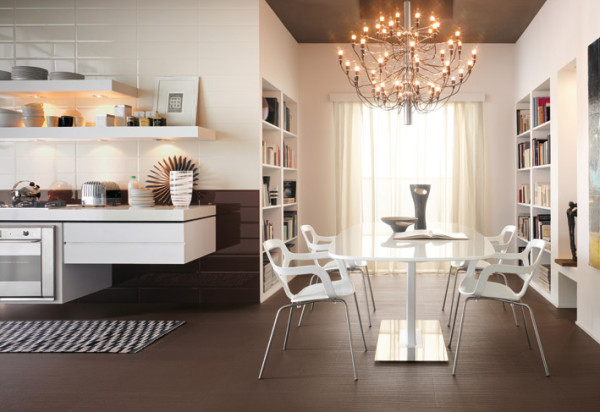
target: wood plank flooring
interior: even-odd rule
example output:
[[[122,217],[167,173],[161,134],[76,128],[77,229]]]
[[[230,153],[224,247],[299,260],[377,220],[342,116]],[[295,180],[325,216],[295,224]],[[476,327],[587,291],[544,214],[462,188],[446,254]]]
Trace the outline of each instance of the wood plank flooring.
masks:
[[[374,275],[372,279],[378,311],[372,313],[373,328],[365,328],[369,352],[362,352],[356,313],[350,301],[359,381],[353,380],[343,306],[339,304],[317,304],[313,312],[308,312],[302,327],[292,326],[287,352],[281,350],[287,312],[281,319],[263,381],[257,381],[257,377],[276,309],[287,301],[281,292],[264,304],[222,308],[72,303],[61,305],[0,305],[0,318],[4,320],[30,319],[184,319],[188,323],[136,355],[82,354],[0,354],[0,410],[5,411],[410,411],[575,411],[597,410],[600,403],[600,345],[574,325],[576,310],[557,310],[531,289],[524,299],[534,310],[551,374],[550,379],[545,377],[537,348],[528,349],[522,326],[515,328],[510,308],[505,312],[500,303],[485,301],[469,304],[456,378],[451,376],[453,350],[448,364],[375,364],[373,360],[380,320],[405,317],[405,275]],[[418,319],[440,319],[447,339],[447,313],[440,311],[445,282],[445,275],[418,275],[417,285]],[[355,277],[365,327],[364,298],[359,277]]]

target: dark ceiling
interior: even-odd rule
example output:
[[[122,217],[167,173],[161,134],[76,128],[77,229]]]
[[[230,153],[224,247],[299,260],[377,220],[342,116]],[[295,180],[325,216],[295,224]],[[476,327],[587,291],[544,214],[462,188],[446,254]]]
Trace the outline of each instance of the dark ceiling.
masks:
[[[432,12],[441,19],[441,40],[457,29],[462,30],[464,43],[515,43],[545,2],[545,0],[412,0],[412,15],[419,9],[426,17]],[[344,43],[349,41],[350,32],[359,31],[363,24],[373,25],[375,19],[382,11],[387,17],[397,10],[403,12],[403,0],[266,0],[285,26],[299,43]]]

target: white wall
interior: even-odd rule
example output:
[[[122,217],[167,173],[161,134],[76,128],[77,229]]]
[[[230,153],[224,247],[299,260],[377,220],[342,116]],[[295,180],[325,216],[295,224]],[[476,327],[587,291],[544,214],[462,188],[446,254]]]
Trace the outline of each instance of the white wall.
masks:
[[[303,222],[312,224],[320,233],[335,233],[335,148],[333,132],[333,114],[332,105],[329,101],[329,94],[353,92],[337,62],[337,44],[300,44],[300,106],[302,114],[300,121],[302,130],[300,172],[303,183],[299,193],[303,200],[300,212]],[[486,95],[484,107],[486,142],[486,164],[488,173],[486,178],[486,207],[488,224],[484,231],[489,234],[496,233],[505,225],[515,220],[512,204],[514,197],[514,182],[506,176],[506,165],[514,164],[512,142],[514,118],[514,93],[511,86],[514,82],[514,44],[483,44],[478,46],[479,51],[477,65],[471,77],[461,90],[465,92],[480,92]],[[465,50],[471,50],[471,45],[465,45]]]
[[[90,120],[95,120],[95,113],[110,111],[114,103],[128,103],[141,110],[152,110],[155,76],[197,76],[201,77],[200,96],[200,125],[218,130],[218,140],[213,142],[183,142],[171,144],[155,142],[135,143],[9,143],[0,143],[0,189],[10,189],[18,179],[33,179],[45,189],[60,179],[76,188],[84,181],[92,179],[114,180],[125,186],[129,175],[145,176],[154,163],[165,156],[179,154],[193,158],[200,166],[200,189],[259,189],[258,153],[260,148],[259,127],[260,88],[259,83],[259,0],[1,0],[0,5],[0,69],[9,70],[14,64],[40,66],[52,71],[77,71],[89,77],[110,77],[140,88],[139,98],[133,99],[92,101],[88,99],[52,101],[52,111],[59,115],[67,109],[77,108]],[[2,107],[17,107],[26,101],[0,101]]]
[[[600,36],[600,26],[597,21],[600,11],[600,3],[596,0],[582,0],[574,2],[568,2],[560,0],[548,0],[517,43],[517,72],[516,95],[521,97],[548,77],[552,78],[564,66],[573,59],[577,59],[577,107],[579,108],[577,116],[577,198],[578,205],[577,238],[578,251],[577,288],[577,324],[598,341],[600,341],[600,271],[589,266],[589,233],[588,155],[587,66],[587,46]]]

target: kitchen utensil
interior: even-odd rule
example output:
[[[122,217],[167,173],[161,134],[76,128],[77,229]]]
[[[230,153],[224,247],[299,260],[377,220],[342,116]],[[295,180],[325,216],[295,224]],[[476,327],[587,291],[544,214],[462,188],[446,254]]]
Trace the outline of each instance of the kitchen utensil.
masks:
[[[58,127],[59,116],[46,116],[46,123],[47,127]]]
[[[110,181],[105,181],[101,183],[104,185],[106,192],[106,204],[110,206],[116,206],[122,204],[122,194],[119,186],[117,183]]]
[[[81,74],[72,72],[51,72],[49,76],[50,81],[51,80],[78,80],[85,79],[85,76]]]
[[[115,117],[114,115],[106,114],[100,114],[96,116],[96,127],[113,127],[115,124]]]
[[[58,126],[61,127],[72,127],[73,125],[74,118],[71,116],[61,116],[59,119]]]
[[[105,185],[101,182],[97,181],[89,181],[82,184],[81,193],[81,198],[82,206],[102,207],[106,205],[106,189]]]
[[[385,223],[389,225],[395,233],[399,232],[403,232],[410,226],[414,224],[419,220],[415,217],[382,217],[381,220]]]
[[[13,66],[12,69],[11,76],[12,80],[48,80],[48,71],[42,68],[29,66]]]
[[[0,80],[11,80],[11,73],[7,71],[0,70]]]
[[[11,191],[12,203],[14,206],[22,202],[30,202],[38,200],[41,196],[41,191],[39,185],[36,185],[34,182],[26,180],[21,180],[14,184]]]
[[[6,109],[0,109],[0,127],[20,127],[23,125],[22,120],[22,113],[20,112],[10,110]]]

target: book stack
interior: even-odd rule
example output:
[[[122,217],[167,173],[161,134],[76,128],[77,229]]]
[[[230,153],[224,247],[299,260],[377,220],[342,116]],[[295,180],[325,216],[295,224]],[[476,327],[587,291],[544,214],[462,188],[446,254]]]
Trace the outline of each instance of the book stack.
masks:
[[[294,151],[290,145],[285,144],[284,146],[283,159],[283,167],[290,168],[296,168],[295,157],[295,155]]]
[[[546,165],[550,164],[550,135],[546,138],[537,138],[533,139],[533,146],[534,166],[539,166]]]
[[[284,240],[295,238],[297,235],[297,211],[284,211],[283,230],[283,236]]]
[[[541,286],[544,290],[550,293],[551,289],[551,274],[550,265],[542,264],[537,267],[535,275],[534,273],[534,278],[537,284]]]
[[[291,128],[292,116],[289,107],[287,107],[287,104],[284,100],[283,106],[284,104],[284,130],[291,132]]]
[[[531,165],[530,158],[531,160],[530,149],[530,142],[526,142],[518,144],[518,168],[520,169],[525,168],[529,168]]]
[[[534,186],[534,204],[538,206],[546,207],[550,207],[551,202],[550,199],[550,183],[536,183]]]
[[[545,123],[550,120],[550,97],[539,97],[533,99],[533,103],[534,111],[533,113],[534,127]]]
[[[284,181],[283,191],[284,199],[284,204],[288,204],[295,203],[296,201],[296,181]]]
[[[530,225],[529,227],[530,220],[529,216],[519,216],[518,219],[518,223],[519,237],[524,238],[522,239],[530,240]]]
[[[270,197],[269,193],[270,187],[269,189],[270,180],[270,176],[263,176],[263,181],[261,197],[262,201],[261,202],[263,207],[270,206]]]
[[[263,239],[264,241],[268,240],[273,239],[273,235],[274,233],[273,228],[273,224],[268,220],[264,220],[263,225]]]
[[[268,108],[268,115],[266,119],[266,121],[276,126],[279,126],[279,102],[277,98],[273,97],[265,97],[266,102],[267,100]]]
[[[551,223],[551,219],[550,214],[541,214],[534,216],[533,227],[533,238],[538,239],[543,239],[549,242],[550,240]]]
[[[263,262],[268,262],[263,265],[263,293],[265,293],[273,287],[278,281],[277,277],[265,253],[263,256]]]
[[[529,184],[523,184],[519,186],[518,193],[518,201],[519,203],[530,204],[530,195]]]
[[[267,145],[264,140],[262,143],[262,160],[263,164],[273,165],[274,166],[279,166],[281,162],[281,155],[279,146],[275,145]]]
[[[517,112],[517,134],[521,134],[529,130],[530,130],[530,124],[531,126],[530,119],[531,117],[529,109],[518,109]]]

